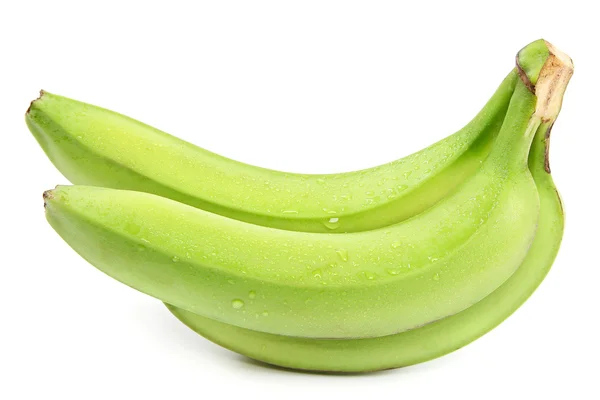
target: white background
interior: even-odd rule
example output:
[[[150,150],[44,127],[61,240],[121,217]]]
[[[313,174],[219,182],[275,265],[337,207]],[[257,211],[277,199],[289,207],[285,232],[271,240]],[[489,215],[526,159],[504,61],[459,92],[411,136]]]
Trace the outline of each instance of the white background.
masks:
[[[600,79],[600,29],[592,1],[545,2],[539,1],[411,1],[261,1],[139,2],[29,1],[2,2],[0,6],[0,157],[3,191],[0,201],[2,228],[0,272],[0,399],[177,399],[181,398],[290,399],[372,398],[519,399],[547,398],[598,399],[600,248],[598,226]],[[80,259],[53,231],[44,219],[41,191],[68,182],[55,170],[26,128],[23,117],[29,102],[43,89],[119,111],[229,157],[262,166],[298,172],[337,172],[372,166],[407,155],[459,129],[477,112],[513,65],[517,50],[542,36],[573,57],[576,69],[564,102],[563,111],[553,130],[551,159],[555,178],[567,208],[567,227],[562,249],[550,275],[526,305],[493,332],[458,352],[418,366],[372,374],[344,376],[297,373],[257,364],[202,339],[173,318],[160,302],[117,283]]]

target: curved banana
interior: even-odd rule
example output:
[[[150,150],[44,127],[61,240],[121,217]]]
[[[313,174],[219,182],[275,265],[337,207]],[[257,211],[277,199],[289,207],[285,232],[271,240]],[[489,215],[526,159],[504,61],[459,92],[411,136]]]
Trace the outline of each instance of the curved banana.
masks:
[[[529,167],[536,184],[540,200],[540,218],[535,238],[524,261],[518,269],[503,285],[479,302],[459,313],[419,328],[393,335],[365,339],[323,340],[276,335],[245,329],[206,318],[167,304],[168,309],[183,323],[204,337],[228,349],[260,361],[289,368],[319,371],[360,372],[402,367],[430,360],[452,352],[475,340],[498,325],[520,307],[540,284],[550,269],[558,252],[564,229],[564,216],[561,202],[547,165],[547,150],[550,124],[542,124],[538,130],[529,157]]]
[[[286,230],[336,233],[362,231],[390,225],[408,218],[428,208],[453,191],[458,185],[479,168],[499,131],[518,77],[516,71],[512,71],[478,115],[461,130],[423,150],[402,159],[369,169],[341,174],[313,175],[287,173],[260,168],[231,160],[195,146],[135,120],[108,110],[45,92],[32,103],[26,114],[27,125],[52,162],[72,183],[149,192],[235,219]]]
[[[278,230],[233,220],[150,194],[90,187],[62,187],[46,192],[46,216],[51,225],[73,248],[96,267],[118,280],[166,302],[198,314],[245,328],[284,335],[323,338],[373,337],[401,332],[462,311],[490,293],[510,277],[523,260],[534,236],[539,214],[539,205],[536,187],[527,168],[527,157],[533,136],[543,120],[554,117],[558,110],[545,104],[564,93],[564,87],[557,85],[556,73],[546,78],[554,96],[539,102],[522,82],[518,82],[503,125],[493,148],[480,170],[457,191],[414,218],[384,229],[343,235],[319,234]]]

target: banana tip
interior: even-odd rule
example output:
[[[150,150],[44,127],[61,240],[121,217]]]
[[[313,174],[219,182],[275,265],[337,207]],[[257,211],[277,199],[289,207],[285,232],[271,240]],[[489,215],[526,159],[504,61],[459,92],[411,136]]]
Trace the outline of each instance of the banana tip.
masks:
[[[39,95],[37,98],[31,101],[29,106],[26,112],[26,114],[29,114],[32,107],[34,103],[43,97],[45,93],[44,89],[40,90]]]
[[[48,201],[53,199],[54,197],[54,190],[47,190],[43,192],[44,206],[45,209]]]

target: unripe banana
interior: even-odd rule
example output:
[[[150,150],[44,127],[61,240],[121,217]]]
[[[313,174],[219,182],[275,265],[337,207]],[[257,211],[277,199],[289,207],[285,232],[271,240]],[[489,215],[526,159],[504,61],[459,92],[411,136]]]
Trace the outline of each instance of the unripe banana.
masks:
[[[517,271],[501,286],[491,294],[476,304],[457,314],[419,328],[394,335],[364,339],[326,340],[282,336],[244,329],[212,320],[167,304],[170,311],[185,324],[208,339],[234,351],[265,362],[290,368],[323,371],[336,371],[353,372],[396,368],[429,360],[451,352],[471,342],[495,327],[520,307],[539,285],[548,272],[558,251],[564,230],[564,215],[561,201],[551,176],[548,160],[549,137],[553,119],[541,124],[536,134],[529,157],[529,167],[536,184],[540,200],[540,219],[535,238],[524,261]],[[539,72],[531,69],[531,59],[540,56],[553,64],[545,42],[537,41],[520,53],[521,75],[534,92]],[[565,82],[569,80],[572,70],[566,69],[562,78]]]
[[[72,183],[149,192],[235,219],[276,228],[299,231],[336,233],[362,231],[390,225],[418,214],[443,198],[480,167],[499,131],[518,77],[516,71],[511,71],[480,113],[460,131],[421,151],[399,160],[369,169],[341,174],[313,175],[287,173],[265,169],[237,162],[207,151],[142,123],[108,110],[45,92],[32,103],[26,115],[27,125],[52,162]]]
[[[526,165],[531,140],[545,115],[536,115],[536,98],[522,82],[518,82],[500,133],[493,149],[480,170],[456,192],[416,217],[385,229],[341,235],[307,233],[277,230],[233,220],[166,199],[144,193],[88,187],[61,187],[46,193],[46,215],[52,226],[74,249],[95,266],[118,280],[173,305],[210,318],[246,328],[284,335],[323,338],[375,337],[401,332],[457,313],[477,302],[501,285],[522,262],[534,236],[539,214],[537,190]]]
[[[540,200],[540,218],[536,235],[524,261],[514,274],[499,288],[479,302],[459,313],[416,329],[393,335],[365,339],[323,340],[276,335],[245,329],[213,320],[167,304],[168,308],[179,320],[204,337],[230,350],[264,362],[289,368],[319,371],[360,372],[402,367],[422,362],[448,354],[472,342],[498,325],[520,307],[540,284],[550,269],[558,251],[564,230],[564,216],[561,202],[547,165],[547,150],[550,124],[543,124],[538,130],[529,157],[529,167],[536,184]]]

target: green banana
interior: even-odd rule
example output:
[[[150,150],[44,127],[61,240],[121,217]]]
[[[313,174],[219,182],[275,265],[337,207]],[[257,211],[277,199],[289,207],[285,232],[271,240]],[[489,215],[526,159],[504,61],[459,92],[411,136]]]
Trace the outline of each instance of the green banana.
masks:
[[[559,249],[564,227],[564,216],[561,202],[547,165],[547,150],[550,124],[542,124],[538,130],[529,157],[529,168],[536,184],[540,200],[540,216],[538,228],[533,243],[520,267],[505,283],[481,301],[459,313],[416,329],[393,335],[363,339],[329,340],[313,339],[276,335],[241,328],[204,317],[167,304],[170,311],[183,323],[204,337],[230,350],[264,362],[290,368],[318,371],[360,372],[402,367],[422,362],[445,355],[466,345],[493,329],[520,307],[540,284],[550,269]]]
[[[539,214],[537,190],[527,168],[527,157],[533,136],[543,120],[554,117],[558,110],[546,107],[546,101],[536,103],[536,98],[522,82],[518,82],[504,122],[493,149],[479,171],[456,192],[415,217],[386,229],[342,235],[327,235],[277,230],[233,220],[150,194],[90,187],[62,187],[46,192],[46,216],[51,225],[75,250],[95,266],[116,279],[166,302],[204,316],[246,328],[284,335],[323,338],[373,337],[401,332],[460,312],[485,297],[510,277],[523,260],[534,236]],[[560,97],[565,88],[553,87]]]
[[[548,159],[549,137],[553,121],[550,119],[540,125],[533,142],[529,157],[529,168],[535,181],[540,201],[540,218],[535,238],[521,266],[502,286],[476,304],[457,314],[416,329],[394,335],[363,339],[325,340],[275,335],[246,329],[212,320],[167,304],[170,311],[187,326],[208,339],[229,349],[261,361],[289,368],[322,371],[357,372],[394,368],[411,365],[442,356],[462,347],[488,332],[503,321],[521,306],[540,284],[550,269],[558,251],[564,230],[564,215],[561,200],[550,173]],[[519,67],[524,82],[534,91],[540,71],[531,70],[531,56],[535,56],[536,44],[550,45],[542,41],[534,42],[532,52],[521,51]],[[551,65],[555,63],[547,50],[542,55],[544,62]],[[569,80],[572,70],[567,68],[562,76],[563,86]],[[544,97],[544,88],[540,94]]]
[[[498,226],[498,216],[505,218],[505,213],[493,214],[512,200],[526,210],[533,210],[531,198],[513,187],[527,188],[527,166],[517,160],[527,158],[527,144],[535,132],[536,139],[529,154],[529,168],[535,180],[534,192],[539,196],[540,210],[539,226],[532,243],[519,269],[498,288],[482,300],[458,313],[406,332],[372,337],[359,331],[360,339],[352,339],[351,329],[331,330],[334,340],[322,340],[320,331],[297,314],[299,301],[288,302],[285,296],[294,296],[298,289],[314,289],[300,276],[299,285],[292,285],[288,276],[293,269],[284,267],[261,276],[258,266],[244,267],[253,234],[260,233],[272,239],[276,236],[290,234],[291,241],[303,242],[312,254],[304,254],[305,260],[320,256],[308,245],[316,236],[330,244],[340,237],[363,238],[383,232],[388,237],[400,232],[414,220],[377,231],[345,235],[320,235],[278,231],[229,220],[146,194],[85,187],[61,187],[45,193],[48,220],[67,242],[97,267],[125,283],[164,300],[168,297],[181,299],[193,311],[203,307],[202,303],[213,292],[213,305],[226,323],[208,318],[168,304],[169,309],[188,326],[216,342],[248,356],[275,364],[299,369],[345,371],[365,371],[409,365],[443,355],[465,345],[490,330],[517,309],[535,289],[550,268],[559,246],[563,227],[562,207],[550,175],[547,160],[547,141],[551,126],[559,111],[564,91],[572,72],[571,60],[545,43],[536,42],[537,49],[530,45],[518,54],[518,70],[522,81],[517,84],[499,139],[484,166],[473,178],[461,186],[460,192],[472,193],[478,182],[482,188],[501,187],[486,218],[479,219],[484,228],[494,221],[492,228],[504,233]],[[455,253],[468,252],[474,241],[484,238],[481,226],[470,235],[452,223],[450,211],[435,230],[447,223],[454,234],[467,240],[444,241],[444,237],[433,236],[449,249],[447,257],[428,257],[430,263],[410,265],[408,273],[389,270],[401,291],[401,277],[422,289],[432,282],[419,282],[419,278],[431,276],[434,281],[441,281],[436,264],[442,262],[455,269],[460,265],[463,269],[455,278],[471,278],[456,260]],[[262,318],[271,316],[268,311],[253,316],[265,323],[254,324],[247,312],[260,299],[270,301],[262,290],[249,290],[246,299],[234,298],[229,305],[242,314],[241,320],[228,312],[221,312],[215,292],[233,293],[223,280],[232,272],[243,278],[245,284],[262,280],[276,295],[278,284],[285,305],[292,313],[291,318],[284,314],[272,324]],[[343,297],[349,294],[356,301],[373,301],[374,294],[360,295],[346,271],[340,281],[333,275],[323,279],[323,270],[313,270],[313,278],[319,279],[324,286],[318,294],[323,295],[329,290]],[[217,247],[198,242],[193,243],[171,229],[180,221],[184,232],[190,229],[189,216],[197,222],[208,222],[197,231],[216,237]],[[423,222],[445,215],[440,209],[454,204],[456,211],[464,211],[459,204],[460,193],[454,193],[441,203],[413,219]],[[228,247],[239,252],[235,244],[242,244],[241,257],[233,257],[234,264],[219,256],[228,241],[235,242]],[[496,234],[492,240],[512,257],[515,249],[504,235]],[[366,309],[360,305],[349,310],[365,324],[377,323],[377,319],[360,313]],[[381,278],[369,270],[359,271],[364,287]],[[385,301],[413,300],[410,293],[392,297],[384,292]],[[335,251],[342,261],[348,262],[350,252],[342,248]],[[270,253],[278,246],[267,243],[265,249],[257,247],[259,255]],[[411,241],[391,243],[392,248],[417,246]],[[479,255],[485,263],[490,262],[487,249],[478,247]],[[417,259],[429,250],[418,246],[421,251],[407,252]],[[149,207],[152,215],[140,214],[136,207],[144,208]],[[301,337],[294,337],[294,330],[313,332]],[[527,234],[517,226],[523,243],[528,243]],[[381,258],[373,254],[373,263],[382,268]],[[430,291],[439,300],[444,302],[443,293]],[[327,311],[317,318],[327,324]],[[316,298],[315,304],[320,306],[326,297]],[[456,292],[455,296],[472,296],[473,292],[464,294]],[[480,275],[478,285],[488,284]],[[515,196],[502,197],[512,189]],[[176,253],[170,260],[165,259],[172,251]],[[187,260],[183,263],[181,256],[185,250]],[[401,315],[399,325],[408,323]],[[155,212],[166,214],[153,219]],[[486,208],[488,203],[474,199]],[[254,330],[254,325],[262,325],[263,329]],[[237,281],[226,281],[234,287]],[[202,246],[199,252],[194,243]],[[382,325],[374,329],[388,329]],[[339,292],[346,287],[350,292]]]
[[[369,169],[341,174],[313,175],[286,173],[252,166],[228,159],[195,146],[142,123],[108,110],[45,92],[31,104],[26,114],[27,125],[52,162],[72,183],[148,192],[231,218],[275,228],[298,231],[338,233],[369,230],[390,225],[416,215],[439,201],[479,168],[499,131],[518,77],[514,69],[504,80],[493,96],[475,118],[461,130],[423,150],[399,160]]]

